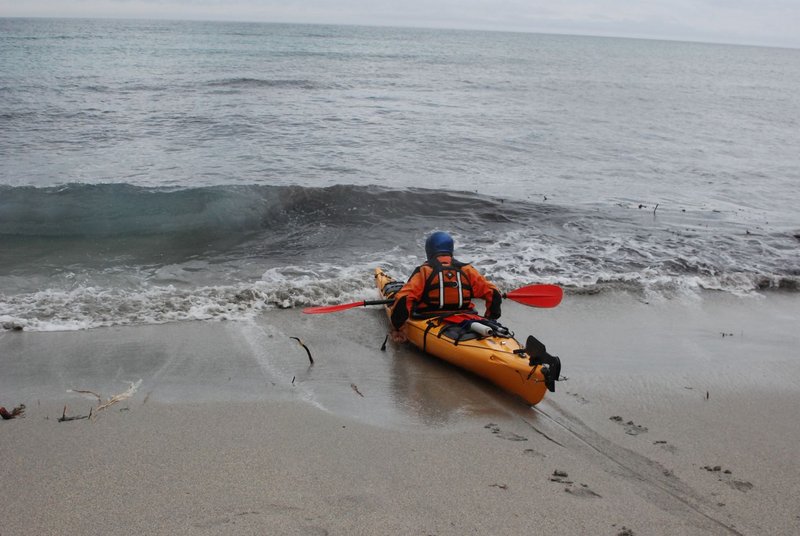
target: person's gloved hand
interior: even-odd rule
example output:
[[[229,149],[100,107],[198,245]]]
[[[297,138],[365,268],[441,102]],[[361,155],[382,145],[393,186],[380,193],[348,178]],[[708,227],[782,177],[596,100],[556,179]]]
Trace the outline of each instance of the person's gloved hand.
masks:
[[[405,343],[408,339],[407,332],[407,328],[405,324],[401,328],[397,329],[392,329],[390,332],[390,337],[394,343]]]

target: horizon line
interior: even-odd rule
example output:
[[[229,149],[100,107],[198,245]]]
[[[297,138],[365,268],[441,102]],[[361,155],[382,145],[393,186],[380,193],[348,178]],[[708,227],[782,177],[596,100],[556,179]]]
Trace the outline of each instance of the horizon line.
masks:
[[[675,43],[764,48],[792,50],[800,50],[800,45],[776,44],[768,44],[760,42],[738,42],[712,39],[704,40],[698,37],[692,38],[614,34],[604,33],[577,33],[537,30],[485,28],[461,26],[433,26],[403,25],[383,23],[312,22],[226,19],[161,17],[157,16],[148,17],[142,16],[120,16],[114,17],[81,15],[83,16],[9,15],[0,15],[0,19],[78,20],[138,21],[147,22],[171,22],[270,25],[327,26],[374,28],[388,28],[414,30],[479,32],[571,37],[622,39]]]

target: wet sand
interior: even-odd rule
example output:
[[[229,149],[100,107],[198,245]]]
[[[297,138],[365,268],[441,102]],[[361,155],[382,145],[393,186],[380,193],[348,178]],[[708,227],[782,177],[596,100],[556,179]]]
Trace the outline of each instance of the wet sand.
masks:
[[[379,313],[362,310],[319,316],[303,316],[297,311],[275,311],[249,323],[191,323],[59,333],[0,332],[0,406],[27,405],[24,418],[0,422],[0,490],[4,506],[0,526],[2,536],[38,534],[647,534],[800,534],[800,470],[796,464],[800,434],[795,422],[800,400],[800,335],[796,327],[800,306],[797,296],[773,294],[763,299],[710,294],[700,300],[644,301],[626,296],[568,297],[558,309],[536,310],[508,304],[503,319],[521,338],[532,332],[563,358],[566,380],[533,409],[477,379],[401,345],[380,350],[386,325]],[[68,390],[91,390],[106,400],[141,379],[137,392],[88,418],[59,422],[61,416],[84,417],[99,401]],[[290,337],[299,337],[314,357],[313,367],[304,348]]]

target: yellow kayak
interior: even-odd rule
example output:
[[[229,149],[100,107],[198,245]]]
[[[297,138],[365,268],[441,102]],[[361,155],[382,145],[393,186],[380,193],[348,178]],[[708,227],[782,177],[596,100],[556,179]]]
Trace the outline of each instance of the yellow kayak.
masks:
[[[418,319],[411,318],[407,321],[409,341],[421,350],[486,379],[508,392],[518,395],[530,404],[538,404],[543,398],[547,390],[554,390],[554,383],[560,373],[560,362],[557,357],[547,354],[545,348],[534,337],[529,337],[525,347],[512,336],[500,336],[496,334],[485,336],[439,317]],[[402,282],[397,282],[379,268],[375,270],[376,286],[384,299],[390,299],[402,286]],[[390,309],[386,306],[387,315]]]

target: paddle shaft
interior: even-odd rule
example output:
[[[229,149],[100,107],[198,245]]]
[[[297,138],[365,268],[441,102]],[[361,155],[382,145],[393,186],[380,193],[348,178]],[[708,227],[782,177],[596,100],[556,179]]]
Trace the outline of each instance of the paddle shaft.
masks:
[[[530,285],[503,294],[503,297],[528,306],[548,308],[556,306],[561,301],[563,292],[560,287],[553,285]],[[362,306],[379,305],[387,305],[393,303],[395,299],[383,299],[381,300],[372,300],[327,306],[310,307],[303,310],[304,313],[308,314],[331,313]]]
[[[381,300],[372,300],[364,301],[360,303],[361,306],[382,305],[392,304],[396,300],[392,299],[383,299]]]

